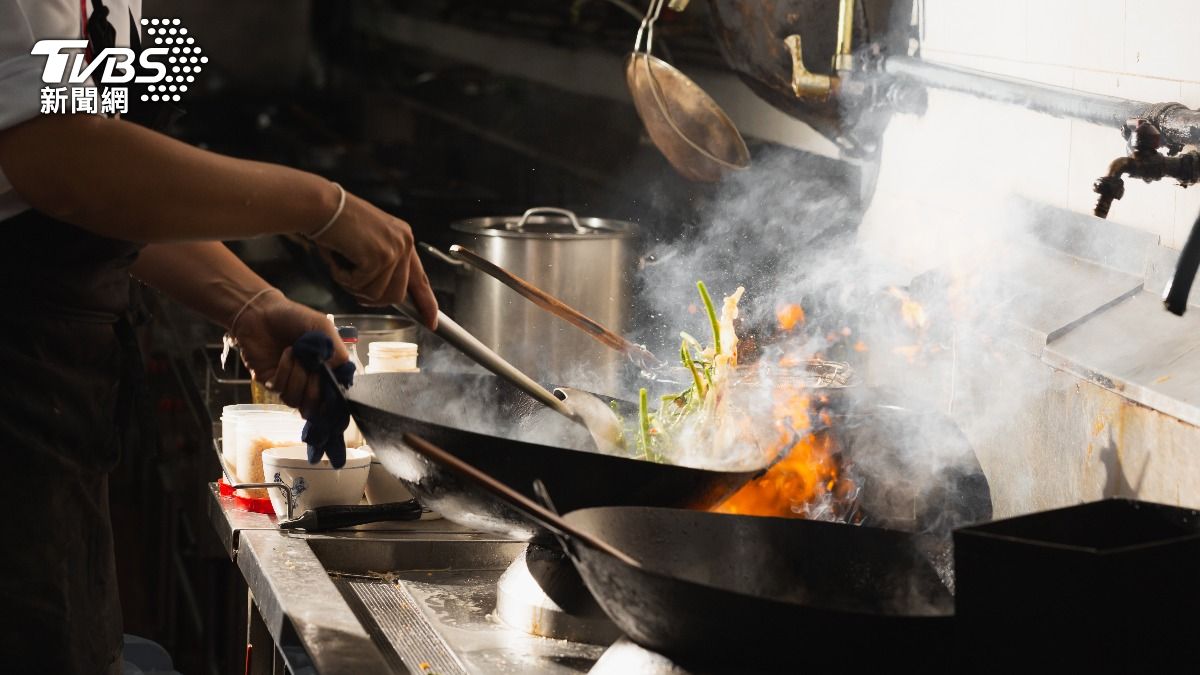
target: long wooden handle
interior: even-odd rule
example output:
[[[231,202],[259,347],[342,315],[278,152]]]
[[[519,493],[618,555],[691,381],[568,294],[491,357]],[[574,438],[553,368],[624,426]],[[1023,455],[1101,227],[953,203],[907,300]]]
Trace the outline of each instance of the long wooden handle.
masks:
[[[571,539],[612,556],[625,564],[635,567],[642,567],[638,561],[621,550],[602,540],[569,524],[561,517],[505,484],[454,455],[420,437],[406,432],[402,438],[409,447],[433,461],[465,477],[534,518],[537,522],[560,536]]]
[[[452,245],[449,250],[452,256],[468,263],[504,284],[546,311],[582,330],[606,346],[625,354],[643,366],[657,365],[659,361],[651,352],[614,332],[552,295],[542,290],[536,286],[460,245]]]

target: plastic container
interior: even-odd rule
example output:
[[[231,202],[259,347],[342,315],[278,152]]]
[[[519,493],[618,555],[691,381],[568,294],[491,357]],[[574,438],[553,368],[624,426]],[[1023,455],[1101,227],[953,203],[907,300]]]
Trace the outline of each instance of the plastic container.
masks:
[[[221,445],[222,458],[230,475],[235,477],[238,475],[236,461],[236,432],[238,420],[244,416],[265,412],[288,412],[292,409],[285,405],[257,404],[243,404],[227,405],[222,408],[221,423],[222,440]]]
[[[340,469],[334,469],[327,457],[315,464],[309,464],[307,457],[307,446],[300,444],[266,449],[262,456],[263,467],[268,481],[283,482],[292,489],[293,514],[298,516],[307,510],[323,506],[344,505],[356,505],[361,502],[371,466],[371,454],[363,449],[347,448],[346,464]],[[276,513],[281,518],[286,517],[287,507],[283,491],[274,489],[269,491],[269,497]]]
[[[302,432],[305,422],[297,412],[289,409],[288,411],[267,411],[242,417],[237,421],[236,436],[237,478],[239,482],[265,482],[261,458],[263,451],[271,447],[299,444],[302,439]],[[239,490],[238,495],[245,497],[268,497],[267,490],[258,488],[249,490]]]
[[[395,372],[419,372],[418,363],[418,347],[415,343],[403,342],[374,342],[369,346],[368,363],[366,371],[369,374]]]

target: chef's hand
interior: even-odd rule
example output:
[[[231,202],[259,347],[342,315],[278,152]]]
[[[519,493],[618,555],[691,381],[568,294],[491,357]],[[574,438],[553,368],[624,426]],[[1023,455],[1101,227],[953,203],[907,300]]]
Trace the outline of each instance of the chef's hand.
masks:
[[[239,317],[231,333],[238,343],[243,360],[254,375],[255,379],[280,395],[284,403],[300,410],[306,419],[319,401],[320,373],[308,373],[297,362],[292,353],[292,346],[299,337],[310,330],[317,330],[329,334],[334,346],[334,354],[328,362],[331,367],[336,367],[349,360],[349,354],[328,317],[303,305],[289,300],[280,292],[272,291],[255,300]]]
[[[432,328],[436,326],[437,303],[427,276],[415,251],[412,231],[407,223],[386,213],[354,195],[347,193],[344,209],[329,229],[315,239],[337,282],[356,297],[360,303],[370,306],[385,306],[401,302],[407,294],[411,297],[427,325]]]

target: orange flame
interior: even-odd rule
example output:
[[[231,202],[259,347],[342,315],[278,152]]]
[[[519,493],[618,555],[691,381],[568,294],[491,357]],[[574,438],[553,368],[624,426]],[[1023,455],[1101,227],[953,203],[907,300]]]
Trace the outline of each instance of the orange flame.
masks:
[[[818,506],[833,500],[843,500],[854,491],[852,482],[840,476],[835,444],[832,435],[823,430],[812,433],[812,399],[804,390],[790,389],[778,392],[773,412],[779,437],[772,448],[773,455],[786,449],[787,455],[761,477],[746,485],[713,510],[723,513],[764,516],[811,517]],[[827,426],[831,420],[826,410],[818,412],[819,419]]]
[[[916,329],[923,329],[927,327],[928,323],[928,318],[923,306],[919,303],[912,299],[910,295],[904,291],[896,287],[890,287],[888,290],[889,294],[901,301],[901,316],[907,326]]]
[[[796,304],[784,304],[776,309],[776,318],[781,329],[785,331],[791,331],[798,325],[805,321],[805,313],[802,307]]]

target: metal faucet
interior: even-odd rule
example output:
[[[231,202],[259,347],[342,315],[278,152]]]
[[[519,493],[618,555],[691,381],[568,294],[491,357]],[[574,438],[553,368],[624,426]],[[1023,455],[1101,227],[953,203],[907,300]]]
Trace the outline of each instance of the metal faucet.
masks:
[[[1093,189],[1099,196],[1093,214],[1100,218],[1106,218],[1114,199],[1118,200],[1123,197],[1125,189],[1123,175],[1141,179],[1148,183],[1167,177],[1175,178],[1183,188],[1200,181],[1200,153],[1194,148],[1180,154],[1177,148],[1169,147],[1166,155],[1160,152],[1163,142],[1160,130],[1148,120],[1143,118],[1128,119],[1122,129],[1123,135],[1127,141],[1128,155],[1116,159],[1110,164],[1108,173],[1094,182]]]

